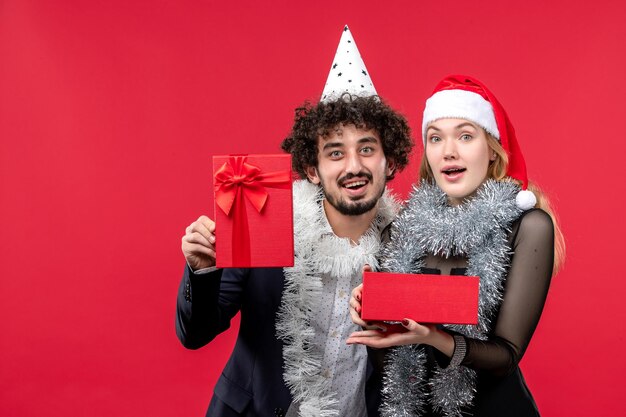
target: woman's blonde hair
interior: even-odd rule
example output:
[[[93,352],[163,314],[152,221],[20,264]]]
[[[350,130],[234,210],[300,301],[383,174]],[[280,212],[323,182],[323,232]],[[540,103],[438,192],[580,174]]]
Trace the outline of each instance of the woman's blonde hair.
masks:
[[[553,275],[562,267],[565,259],[566,247],[564,237],[561,231],[555,212],[552,210],[550,202],[546,194],[535,184],[529,181],[528,189],[534,193],[537,199],[535,207],[543,210],[548,213],[551,218],[554,225],[554,266]],[[508,164],[508,157],[504,149],[496,138],[483,130],[486,134],[488,146],[496,155],[495,160],[490,163],[488,170],[487,177],[497,180],[512,180],[517,182],[506,175]],[[421,160],[419,174],[421,180],[434,181],[434,177],[426,157],[426,152],[424,152]]]

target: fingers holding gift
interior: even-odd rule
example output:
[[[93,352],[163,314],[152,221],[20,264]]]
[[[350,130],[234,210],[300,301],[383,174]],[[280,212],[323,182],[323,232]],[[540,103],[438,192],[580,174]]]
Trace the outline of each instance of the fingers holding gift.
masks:
[[[381,330],[374,330],[370,329],[352,333],[345,343],[350,344],[361,344],[376,348],[382,348],[412,344],[433,344],[438,333],[435,324],[421,324],[409,319],[405,319],[399,324],[387,325],[381,324]]]
[[[352,290],[351,295],[351,300],[354,299],[357,301],[360,306],[362,295],[363,284],[360,284]]]
[[[388,347],[405,345],[418,343],[414,334],[406,331],[402,332],[371,330],[364,330],[352,333],[346,341],[347,344],[360,344],[375,348],[386,348]]]
[[[212,244],[216,243],[215,242],[215,222],[206,216],[200,216],[197,220],[187,227],[186,234],[190,234],[197,233],[199,234]]]
[[[355,310],[351,308],[350,310],[350,314],[352,322],[357,325],[361,327],[367,327],[367,323],[364,321],[363,321]]]
[[[354,323],[362,327],[366,327],[367,323],[361,319],[360,315],[361,311],[361,296],[362,284],[359,285],[351,291],[351,296],[349,301],[349,305],[350,315],[353,322]]]
[[[422,324],[418,323],[413,320],[406,318],[401,321],[402,326],[410,332],[414,333],[418,337],[426,338],[432,334],[436,330],[436,326],[433,324]]]
[[[194,271],[200,269],[210,267],[215,265],[215,224],[211,219],[206,216],[201,216],[185,229],[185,234],[182,238],[182,243],[181,248],[187,262]]]

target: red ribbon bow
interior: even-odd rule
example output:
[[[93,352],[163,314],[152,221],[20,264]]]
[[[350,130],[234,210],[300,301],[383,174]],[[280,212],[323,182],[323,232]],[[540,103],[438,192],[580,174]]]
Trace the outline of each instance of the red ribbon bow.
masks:
[[[289,170],[263,173],[259,167],[246,162],[247,156],[230,156],[228,162],[224,163],[215,174],[214,186],[216,203],[228,217],[233,217],[234,226],[232,232],[232,255],[233,265],[240,266],[247,266],[250,262],[250,240],[245,201],[242,194],[246,197],[257,211],[261,213],[267,202],[269,196],[265,187],[287,189],[291,186],[291,174]]]

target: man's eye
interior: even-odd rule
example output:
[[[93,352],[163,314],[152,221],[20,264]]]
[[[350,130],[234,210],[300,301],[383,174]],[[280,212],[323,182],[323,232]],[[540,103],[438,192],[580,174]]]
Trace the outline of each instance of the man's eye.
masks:
[[[339,151],[333,151],[328,155],[332,158],[338,158],[342,156],[342,153]]]
[[[365,147],[361,149],[361,153],[368,154],[372,153],[373,151],[374,153],[374,149],[371,147]]]

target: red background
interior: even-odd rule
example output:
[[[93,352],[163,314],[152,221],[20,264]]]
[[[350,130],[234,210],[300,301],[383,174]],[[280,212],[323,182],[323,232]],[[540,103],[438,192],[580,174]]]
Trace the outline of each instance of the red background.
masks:
[[[319,98],[344,24],[348,22],[379,92],[419,130],[421,106],[438,80],[448,73],[466,73],[480,78],[495,92],[516,125],[531,176],[553,197],[568,243],[567,265],[554,279],[543,318],[521,366],[544,416],[618,416],[626,413],[622,392],[626,361],[624,350],[624,274],[619,259],[624,247],[624,109],[626,61],[626,7],[623,1],[428,2],[424,1],[295,2],[146,1],[63,1],[5,0],[0,2],[0,416],[202,416],[236,333],[231,330],[200,351],[185,351],[174,335],[175,298],[183,263],[179,242],[185,227],[202,213],[212,214],[211,155],[229,153],[274,153],[291,126],[293,109],[305,99]],[[403,197],[417,174],[417,152],[411,166],[391,184]]]

